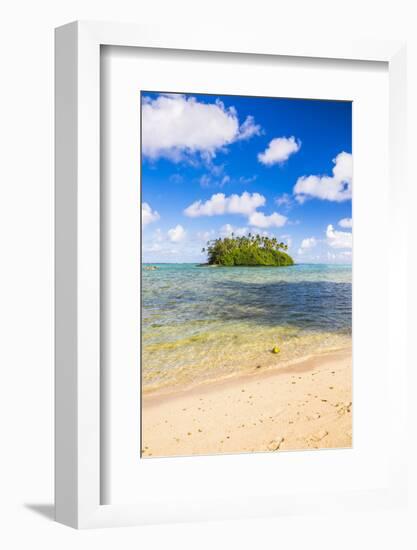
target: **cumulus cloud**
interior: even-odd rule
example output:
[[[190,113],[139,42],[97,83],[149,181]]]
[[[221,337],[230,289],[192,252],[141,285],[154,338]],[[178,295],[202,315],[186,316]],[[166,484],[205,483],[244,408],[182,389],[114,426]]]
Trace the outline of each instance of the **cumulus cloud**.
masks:
[[[316,246],[317,245],[317,241],[316,238],[312,237],[310,237],[302,240],[301,245],[301,249],[306,250],[306,249],[310,249]]]
[[[332,172],[333,176],[323,175],[325,176],[315,175],[303,176],[298,179],[293,190],[296,198],[298,202],[302,203],[309,198],[317,198],[325,200],[340,202],[351,199],[352,195],[352,172],[353,168],[352,155],[342,151],[333,161],[334,165]]]
[[[309,237],[303,239],[300,246],[298,250],[298,255],[302,255],[309,251],[317,245],[318,243],[317,239],[314,237]]]
[[[293,137],[280,137],[272,139],[264,152],[258,154],[258,160],[263,164],[268,166],[285,162],[293,154],[299,151],[301,147],[301,141],[297,140]]]
[[[223,193],[214,194],[211,198],[204,202],[200,200],[194,202],[184,210],[185,215],[191,217],[210,216],[227,214],[238,214],[249,215],[259,207],[265,205],[265,197],[257,193],[253,193],[243,192],[240,196],[236,194],[227,196]]]
[[[249,225],[256,228],[282,227],[287,221],[287,217],[276,212],[268,215],[256,209],[265,205],[266,200],[264,196],[257,193],[253,193],[243,192],[242,195],[235,194],[227,196],[223,193],[218,193],[211,196],[212,197],[204,202],[200,200],[194,202],[184,210],[184,214],[190,217],[211,216],[229,214],[239,214],[247,216]],[[247,228],[241,228],[235,229],[229,224],[223,226],[223,233],[228,232],[228,229],[233,229],[236,234],[246,234]]]
[[[219,99],[213,103],[204,103],[193,97],[189,97],[179,94],[162,94],[154,99],[145,96],[142,105],[142,151],[145,156],[153,160],[163,157],[176,162],[198,155],[207,161],[215,157],[216,153],[232,143],[241,140],[245,140],[261,133],[261,129],[250,115],[241,125],[236,111],[233,107],[227,108]]]
[[[266,215],[262,212],[256,211],[249,215],[249,225],[260,228],[278,227],[282,227],[287,222],[287,217],[275,212],[270,215]]]
[[[229,237],[233,234],[240,237],[246,235],[249,231],[248,227],[235,227],[230,224],[226,224],[220,228],[220,235],[223,237]]]
[[[148,203],[144,202],[143,204],[142,202],[142,225],[145,226],[160,219],[159,213],[157,211],[153,211],[151,207]]]
[[[327,243],[330,247],[338,249],[352,249],[352,233],[348,232],[338,231],[334,229],[333,225],[327,225],[326,235],[327,239]]]
[[[340,220],[339,219],[338,225],[343,228],[352,228],[352,218],[344,218]]]
[[[206,231],[201,231],[197,232],[197,238],[201,241],[206,242],[214,237],[215,234],[214,230],[208,230]]]
[[[179,224],[172,228],[167,232],[169,240],[172,242],[176,243],[182,241],[185,237],[186,233],[183,227]]]

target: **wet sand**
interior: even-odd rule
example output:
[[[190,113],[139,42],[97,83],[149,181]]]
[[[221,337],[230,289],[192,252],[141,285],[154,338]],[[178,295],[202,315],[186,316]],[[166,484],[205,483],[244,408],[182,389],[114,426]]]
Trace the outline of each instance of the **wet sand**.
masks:
[[[265,370],[254,368],[252,373],[202,385],[194,388],[163,395],[145,395],[142,400],[142,457],[202,455],[224,453],[281,451],[326,448],[347,448],[352,446],[352,383],[351,348],[306,358],[292,365]]]

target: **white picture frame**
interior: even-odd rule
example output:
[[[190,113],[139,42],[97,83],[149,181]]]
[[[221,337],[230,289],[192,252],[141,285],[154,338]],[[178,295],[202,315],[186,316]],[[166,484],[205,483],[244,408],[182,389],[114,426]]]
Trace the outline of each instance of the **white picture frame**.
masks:
[[[106,412],[101,408],[100,391],[100,96],[100,47],[105,45],[311,58],[324,58],[336,60],[381,61],[389,64],[389,129],[390,183],[393,198],[394,236],[397,240],[406,236],[404,155],[405,151],[405,45],[400,42],[376,41],[342,41],[329,43],[325,41],[297,40],[292,43],[268,34],[249,36],[242,33],[216,32],[215,37],[210,29],[190,29],[180,32],[176,29],[107,23],[74,22],[56,29],[56,345],[56,521],[78,528],[130,525],[150,522],[246,516],[248,512],[244,506],[230,511],[209,503],[191,517],[175,507],[175,494],[159,516],[151,505],[147,511],[135,504],[101,504],[101,418]],[[396,420],[396,448],[390,457],[390,475],[385,491],[368,490],[352,494],[309,496],[289,495],[285,502],[265,502],[256,515],[303,512],[313,505],[317,509],[357,507],[359,502],[364,506],[395,506],[404,501],[406,492],[405,449],[402,438],[402,426],[405,422],[406,348],[405,341],[397,342],[395,376],[390,373],[390,400],[388,404]],[[390,314],[405,324],[405,287],[390,306]],[[406,246],[397,249],[400,265],[406,266]],[[398,276],[405,278],[405,268]]]

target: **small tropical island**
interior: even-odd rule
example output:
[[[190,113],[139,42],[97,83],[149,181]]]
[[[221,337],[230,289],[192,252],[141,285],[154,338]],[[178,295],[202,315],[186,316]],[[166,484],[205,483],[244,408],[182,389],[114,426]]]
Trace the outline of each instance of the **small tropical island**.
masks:
[[[295,265],[291,256],[285,252],[289,248],[286,244],[277,240],[276,238],[271,238],[257,234],[253,236],[250,232],[247,236],[236,236],[232,233],[230,237],[220,238],[212,240],[207,243],[207,248],[203,248],[202,252],[207,254],[207,263],[201,265],[212,266],[272,266],[281,267]]]

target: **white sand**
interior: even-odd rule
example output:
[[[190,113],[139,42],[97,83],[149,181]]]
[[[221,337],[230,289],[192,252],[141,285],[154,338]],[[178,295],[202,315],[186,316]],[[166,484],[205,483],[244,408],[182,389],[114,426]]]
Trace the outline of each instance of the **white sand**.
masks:
[[[288,450],[318,448],[344,448],[352,446],[352,389],[351,348],[304,359],[290,366],[261,371],[256,369],[250,374],[203,385],[195,388],[166,395],[148,395],[143,397],[143,416],[142,457]]]

